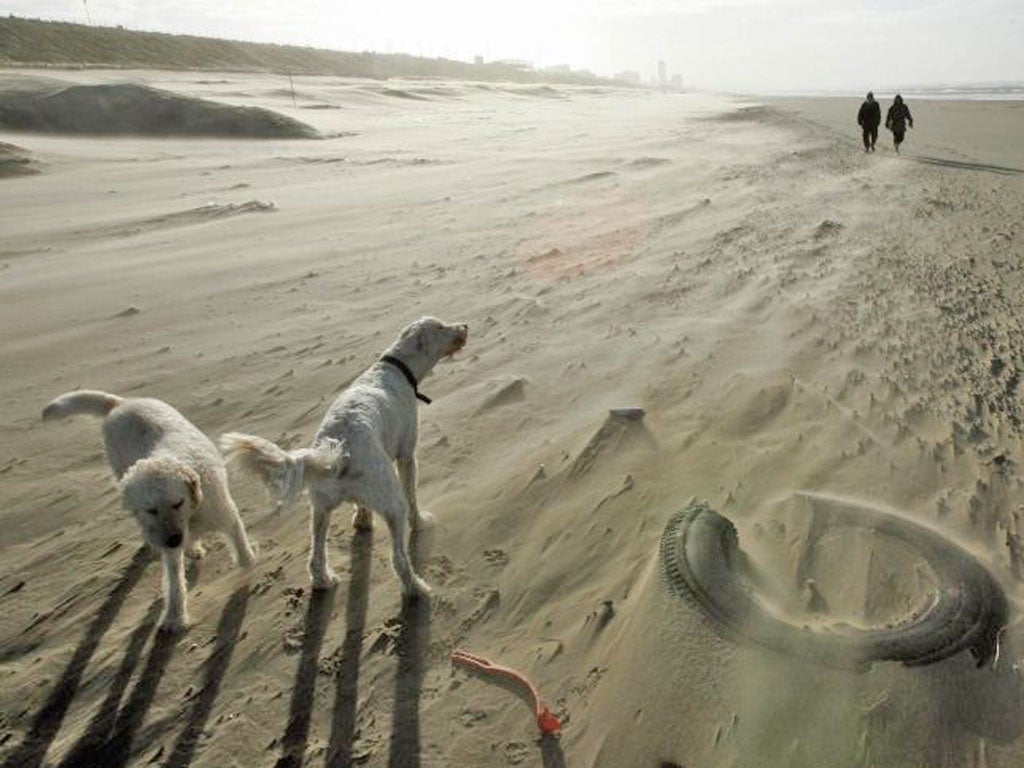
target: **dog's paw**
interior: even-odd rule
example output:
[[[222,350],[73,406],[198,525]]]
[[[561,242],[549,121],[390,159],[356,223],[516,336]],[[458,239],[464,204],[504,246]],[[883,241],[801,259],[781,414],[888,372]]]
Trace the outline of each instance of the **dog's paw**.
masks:
[[[202,560],[208,552],[201,542],[196,541],[196,542],[191,543],[185,553],[187,557],[193,560]]]
[[[435,522],[435,517],[431,512],[424,510],[418,510],[413,519],[413,526],[418,529],[432,527]]]
[[[258,556],[258,548],[254,543],[250,542],[247,549],[241,550],[236,553],[236,562],[239,567],[245,569],[251,569],[257,564]]]
[[[238,566],[243,569],[248,570],[256,566],[258,560],[255,552],[250,552],[248,553],[242,553],[238,559]]]
[[[403,587],[403,593],[406,598],[412,600],[424,598],[429,598],[432,592],[431,587],[421,577],[413,575],[411,583]]]
[[[311,574],[312,589],[316,590],[328,590],[333,588],[340,582],[340,578],[332,570],[328,569],[327,571],[321,574]]]
[[[169,634],[183,634],[189,629],[190,621],[187,615],[179,616],[165,616],[161,619],[158,627],[159,631]]]

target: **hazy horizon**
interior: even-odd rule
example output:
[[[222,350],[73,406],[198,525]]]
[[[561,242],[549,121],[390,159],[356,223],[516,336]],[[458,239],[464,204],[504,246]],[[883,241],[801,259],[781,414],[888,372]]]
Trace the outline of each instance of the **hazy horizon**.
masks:
[[[646,82],[655,74],[658,60],[665,60],[669,74],[680,74],[686,87],[719,90],[765,91],[855,90],[949,83],[1024,81],[1024,5],[1017,0],[983,0],[969,5],[951,1],[870,0],[842,3],[831,0],[569,0],[557,4],[530,0],[488,8],[467,0],[440,0],[427,6],[406,0],[385,3],[351,0],[342,9],[322,0],[296,0],[290,4],[225,0],[213,5],[197,0],[152,4],[134,0],[16,0],[0,3],[0,13],[135,29],[359,51],[366,50],[470,60],[478,54],[486,59],[522,59],[540,67],[564,64],[605,76],[632,69]]]

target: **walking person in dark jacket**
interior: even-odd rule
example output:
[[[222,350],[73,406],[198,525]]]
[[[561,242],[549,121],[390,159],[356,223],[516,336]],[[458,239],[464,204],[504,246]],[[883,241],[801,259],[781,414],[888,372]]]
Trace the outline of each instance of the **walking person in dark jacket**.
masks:
[[[913,129],[913,119],[909,110],[902,98],[901,95],[897,94],[892,105],[889,109],[886,117],[885,126],[893,132],[895,150],[898,155],[900,145],[904,139],[907,126]]]
[[[878,128],[881,121],[881,112],[879,103],[874,99],[873,92],[868,92],[866,99],[860,107],[857,117],[858,126],[861,126],[865,152],[874,151],[878,133]]]

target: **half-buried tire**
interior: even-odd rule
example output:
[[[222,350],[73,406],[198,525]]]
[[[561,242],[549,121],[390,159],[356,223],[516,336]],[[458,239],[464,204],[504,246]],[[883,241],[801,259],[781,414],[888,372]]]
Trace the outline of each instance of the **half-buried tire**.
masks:
[[[826,514],[829,525],[866,527],[880,534],[894,538],[912,548],[930,565],[938,582],[934,596],[918,614],[890,627],[865,629],[844,626],[829,630],[814,630],[788,622],[761,600],[742,551],[734,525],[703,501],[694,501],[671,517],[661,540],[662,577],[669,590],[679,596],[695,600],[721,630],[732,637],[745,639],[775,650],[830,665],[849,666],[884,660],[899,661],[908,666],[930,664],[952,656],[967,648],[981,667],[996,657],[999,637],[1007,621],[1008,607],[1004,592],[986,568],[967,551],[935,531],[897,515],[830,497],[826,510],[816,509],[814,514]]]

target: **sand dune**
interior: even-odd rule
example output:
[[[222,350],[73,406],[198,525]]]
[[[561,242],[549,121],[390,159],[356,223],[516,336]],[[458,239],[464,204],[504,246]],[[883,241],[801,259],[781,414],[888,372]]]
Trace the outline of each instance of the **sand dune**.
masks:
[[[73,85],[56,89],[21,89],[0,94],[0,128],[8,130],[65,133],[215,136],[265,138],[314,138],[318,134],[311,128],[298,121],[264,109],[230,106],[208,102],[130,83],[93,85]]]
[[[1011,153],[984,138],[1014,127],[1007,105],[952,105],[950,114],[987,127],[954,151],[926,125],[942,120],[942,105],[918,109],[906,156],[863,155],[851,116],[829,102],[755,104],[705,96],[491,84],[293,78],[257,75],[90,71],[61,73],[62,88],[137,83],[205,103],[264,108],[311,125],[323,141],[0,133],[44,164],[47,172],[0,182],[0,367],[4,371],[0,439],[3,538],[0,542],[0,761],[4,766],[79,765],[103,755],[106,766],[336,765],[399,766],[900,766],[1017,768],[1024,756],[1020,581],[1024,567],[1021,409],[1024,183]],[[51,396],[80,385],[165,398],[212,435],[240,429],[296,446],[308,441],[331,398],[366,367],[405,323],[424,312],[470,323],[470,345],[422,383],[420,498],[438,522],[415,542],[415,560],[436,592],[429,602],[401,604],[384,531],[354,534],[348,509],[336,512],[329,537],[341,583],[332,593],[309,592],[307,510],[274,513],[251,481],[231,479],[261,561],[250,577],[235,571],[218,543],[192,568],[194,629],[176,641],[154,635],[160,580],[109,480],[96,423],[82,418],[54,431],[38,415]],[[968,652],[919,668],[883,661],[852,669],[817,663],[723,634],[700,606],[668,590],[660,575],[660,540],[673,515],[700,497],[732,522],[765,605],[813,628],[902,626],[922,615],[941,580],[920,553],[878,527],[834,525],[799,501],[808,493],[851,499],[862,508],[889,508],[952,541],[1000,584],[1010,613],[995,662],[978,670]],[[524,670],[565,724],[561,738],[540,740],[529,709],[512,691],[450,666],[457,647]],[[381,87],[422,96],[396,99]]]
[[[26,175],[39,172],[39,168],[29,153],[17,145],[6,143],[0,143],[0,178],[4,177]]]

